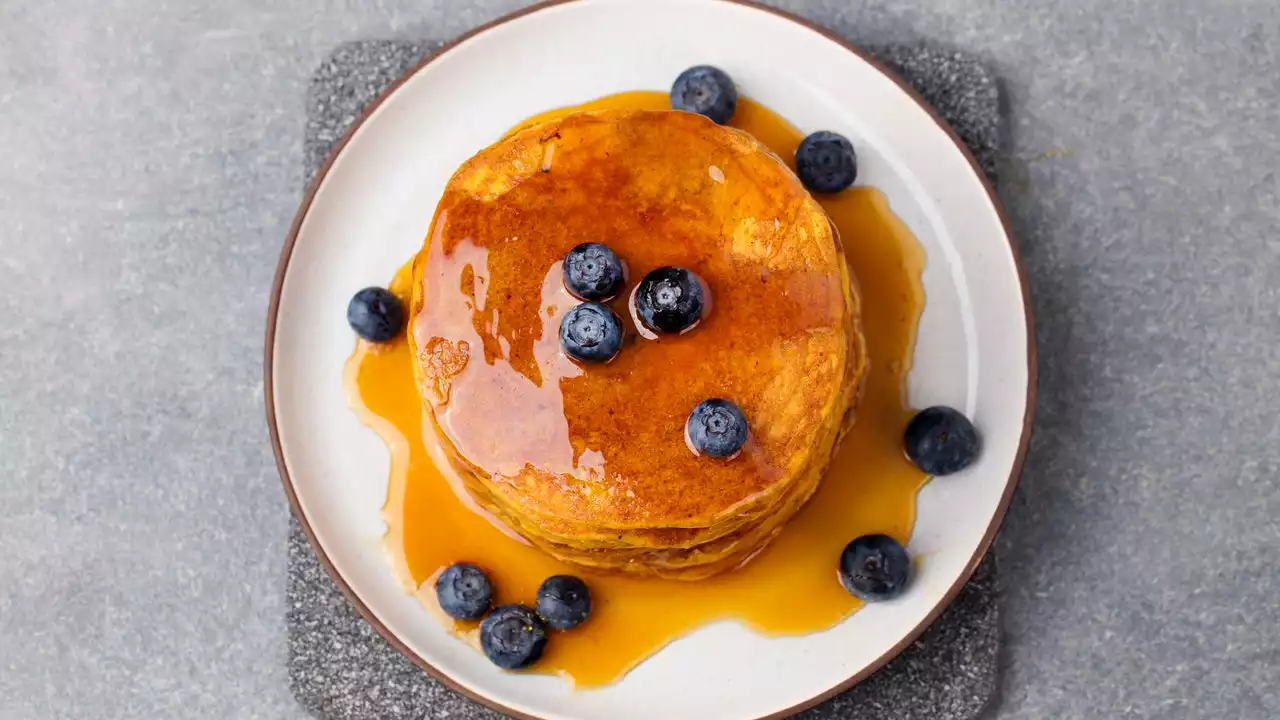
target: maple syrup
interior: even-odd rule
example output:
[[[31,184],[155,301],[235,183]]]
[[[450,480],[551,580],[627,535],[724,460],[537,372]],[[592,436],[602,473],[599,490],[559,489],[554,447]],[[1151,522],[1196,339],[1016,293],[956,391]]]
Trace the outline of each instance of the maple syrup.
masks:
[[[453,562],[473,562],[488,570],[497,590],[496,603],[521,602],[532,606],[537,586],[551,574],[578,574],[591,586],[594,608],[589,621],[574,631],[554,632],[546,652],[531,671],[561,674],[582,688],[610,683],[673,640],[709,622],[732,618],[764,634],[801,634],[827,629],[862,605],[837,582],[836,567],[841,550],[855,536],[883,532],[905,543],[914,525],[916,495],[927,478],[903,458],[902,434],[912,414],[906,404],[905,383],[924,297],[921,279],[925,255],[915,239],[890,209],[884,196],[873,188],[855,187],[833,196],[816,196],[840,232],[846,258],[859,282],[863,328],[870,360],[855,424],[842,443],[816,494],[761,554],[741,569],[694,582],[599,574],[563,564],[528,544],[480,509],[466,493],[430,434],[414,380],[409,347],[404,335],[382,346],[359,341],[345,372],[351,404],[364,422],[386,440],[392,458],[386,516],[386,551],[407,590],[464,639],[475,645],[478,623],[451,621],[435,605],[434,577]],[[794,168],[793,154],[803,135],[783,119],[750,99],[741,98],[730,125],[751,133]],[[518,127],[593,109],[669,109],[667,94],[643,91],[623,93],[538,115]],[[409,264],[395,276],[389,288],[408,306],[413,280]]]

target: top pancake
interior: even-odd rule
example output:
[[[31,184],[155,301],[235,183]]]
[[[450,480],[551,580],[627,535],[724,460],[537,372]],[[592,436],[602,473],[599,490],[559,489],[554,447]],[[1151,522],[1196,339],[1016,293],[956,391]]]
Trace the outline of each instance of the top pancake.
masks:
[[[780,160],[746,134],[687,113],[619,110],[577,114],[517,131],[467,161],[449,182],[416,265],[410,337],[420,389],[439,436],[455,463],[485,486],[490,504],[561,540],[616,529],[742,527],[745,516],[762,515],[802,477],[825,465],[864,369],[856,296],[827,216]],[[561,261],[572,246],[598,241],[611,247],[628,267],[628,285],[612,304],[628,333],[620,354],[607,365],[578,365],[559,352],[558,329],[562,315],[578,302],[561,287]],[[626,301],[646,272],[663,265],[687,266],[709,286],[709,310],[698,327],[683,335],[639,338]],[[698,401],[724,397],[739,405],[750,425],[750,438],[739,456],[727,461],[695,456],[685,443],[684,422]]]

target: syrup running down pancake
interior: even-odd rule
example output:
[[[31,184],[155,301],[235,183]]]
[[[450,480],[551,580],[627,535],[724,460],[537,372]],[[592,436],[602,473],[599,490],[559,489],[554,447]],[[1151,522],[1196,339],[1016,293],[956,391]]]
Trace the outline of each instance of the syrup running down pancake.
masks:
[[[687,113],[610,110],[578,114],[519,129],[465,163],[449,182],[414,268],[409,336],[417,384],[434,434],[475,502],[548,554],[582,567],[694,580],[739,566],[759,552],[815,491],[841,435],[849,429],[866,362],[857,295],[840,244],[825,213],[778,158],[747,134]],[[579,365],[560,352],[557,330],[562,316],[578,302],[561,285],[561,261],[571,248],[583,242],[606,243],[627,265],[629,281],[611,307],[624,319],[626,338],[617,358],[605,365]],[[686,334],[644,338],[636,329],[626,301],[639,278],[665,264],[690,268],[705,281],[711,302],[701,322]],[[726,397],[743,410],[751,435],[739,456],[724,460],[697,456],[686,444],[683,425],[695,404],[712,397]]]

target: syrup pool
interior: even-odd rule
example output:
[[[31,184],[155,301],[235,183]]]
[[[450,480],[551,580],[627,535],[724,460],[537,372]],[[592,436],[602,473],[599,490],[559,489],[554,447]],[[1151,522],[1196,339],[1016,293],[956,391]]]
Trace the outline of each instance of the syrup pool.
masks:
[[[505,530],[470,501],[437,448],[423,440],[423,410],[415,387],[408,343],[403,335],[381,346],[360,341],[347,364],[345,380],[351,404],[362,420],[385,440],[391,453],[385,548],[407,591],[417,594],[424,606],[465,641],[478,645],[477,622],[455,622],[441,613],[434,598],[433,580],[444,567],[459,561],[474,562],[488,571],[497,589],[496,603],[521,602],[532,606],[537,586],[550,575],[566,573],[582,576],[592,589],[594,607],[590,621],[573,631],[554,632],[542,659],[528,671],[560,674],[580,687],[607,685],[678,637],[714,621],[733,620],[769,636],[816,632],[835,625],[862,606],[836,580],[838,554],[852,538],[869,533],[885,533],[906,544],[914,523],[916,495],[928,478],[904,460],[901,437],[910,417],[905,385],[924,297],[921,277],[925,255],[915,238],[891,211],[884,195],[870,187],[854,187],[834,196],[816,196],[837,227],[862,297],[862,325],[870,361],[856,422],[841,445],[818,491],[766,550],[740,570],[693,582],[594,574],[556,561]],[[803,134],[769,109],[742,97],[730,125],[749,132],[794,168],[792,158]],[[610,108],[669,109],[667,94],[638,90],[531,117],[522,127],[579,111]],[[412,278],[407,264],[388,286],[408,307]]]

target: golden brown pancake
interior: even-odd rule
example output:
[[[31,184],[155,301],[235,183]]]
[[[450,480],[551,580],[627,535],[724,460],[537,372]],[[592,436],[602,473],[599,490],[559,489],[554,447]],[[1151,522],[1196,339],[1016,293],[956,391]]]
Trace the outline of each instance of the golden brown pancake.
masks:
[[[865,365],[856,292],[828,218],[781,161],[747,134],[687,113],[619,110],[577,114],[517,131],[465,162],[447,185],[415,268],[410,337],[417,381],[432,428],[475,501],[547,552],[581,566],[694,579],[737,566],[757,553],[816,489],[840,434],[847,429]],[[623,319],[628,337],[616,359],[605,365],[579,365],[560,352],[559,319],[578,302],[562,286],[561,261],[570,249],[583,242],[604,242],[628,265],[628,285],[611,305]],[[711,303],[702,321],[686,334],[646,339],[637,332],[627,305],[628,294],[646,273],[665,264],[690,268],[706,282]],[[728,461],[695,455],[685,443],[684,424],[695,404],[715,396],[732,400],[748,418],[751,434],[741,453]]]

